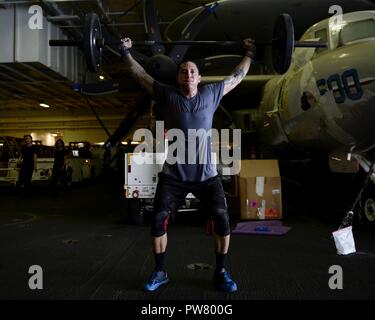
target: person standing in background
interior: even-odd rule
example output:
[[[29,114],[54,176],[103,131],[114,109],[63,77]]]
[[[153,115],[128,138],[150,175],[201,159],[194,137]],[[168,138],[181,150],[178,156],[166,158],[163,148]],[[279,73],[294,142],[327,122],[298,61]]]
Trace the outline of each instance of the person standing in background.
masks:
[[[68,152],[65,148],[64,140],[58,139],[55,144],[54,161],[52,172],[52,176],[51,180],[52,188],[53,195],[57,196],[59,192],[60,187],[67,188],[67,182],[66,161],[68,156]]]
[[[20,165],[20,169],[18,179],[18,185],[23,191],[25,196],[31,196],[31,184],[33,172],[37,170],[37,148],[33,145],[32,141],[32,136],[28,134],[29,135],[24,135],[24,144],[22,148],[20,158],[19,156],[18,162]]]

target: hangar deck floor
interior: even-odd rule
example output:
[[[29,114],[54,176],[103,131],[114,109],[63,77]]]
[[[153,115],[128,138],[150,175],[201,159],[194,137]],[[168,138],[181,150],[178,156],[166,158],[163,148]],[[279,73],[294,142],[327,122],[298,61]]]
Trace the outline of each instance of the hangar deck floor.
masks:
[[[76,187],[68,194],[62,194],[57,198],[52,198],[40,190],[36,190],[32,198],[24,198],[9,189],[2,189],[0,195],[0,299],[62,299],[181,300],[234,300],[345,299],[375,299],[375,232],[373,228],[359,228],[354,230],[357,253],[347,256],[338,256],[330,233],[337,228],[337,222],[309,214],[285,212],[284,224],[293,228],[284,236],[232,236],[228,267],[234,279],[238,282],[239,291],[231,295],[215,291],[211,282],[212,270],[191,270],[186,266],[192,263],[214,264],[212,240],[206,233],[203,222],[191,215],[182,215],[170,226],[168,254],[166,260],[171,283],[154,293],[143,292],[142,285],[153,269],[153,257],[150,246],[150,232],[148,223],[142,226],[136,226],[123,223],[123,204],[116,196],[115,187],[103,183]],[[43,290],[30,290],[28,284],[31,276],[28,272],[31,265],[40,265],[43,270]],[[333,265],[340,265],[343,271],[343,290],[331,290],[328,285],[331,275],[328,269]]]

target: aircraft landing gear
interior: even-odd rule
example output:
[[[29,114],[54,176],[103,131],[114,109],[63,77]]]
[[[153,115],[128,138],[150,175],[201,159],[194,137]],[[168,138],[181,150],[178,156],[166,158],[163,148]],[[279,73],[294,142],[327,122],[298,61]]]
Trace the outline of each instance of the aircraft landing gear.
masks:
[[[141,199],[127,199],[127,209],[126,207],[128,221],[132,224],[138,225],[142,225],[144,221],[144,204],[143,204]]]
[[[375,224],[375,188],[374,184],[370,182],[369,184],[363,193],[361,199],[361,211],[362,217],[364,222],[370,224]]]

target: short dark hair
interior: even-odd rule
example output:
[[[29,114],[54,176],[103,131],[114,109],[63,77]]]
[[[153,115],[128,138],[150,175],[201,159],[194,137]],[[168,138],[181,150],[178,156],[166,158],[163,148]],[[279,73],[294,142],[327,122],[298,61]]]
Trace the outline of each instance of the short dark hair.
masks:
[[[179,73],[180,69],[182,65],[187,63],[190,62],[196,65],[198,72],[198,74],[202,74],[200,73],[200,69],[197,63],[191,60],[186,60],[182,61],[182,62],[178,64],[177,72]]]
[[[57,141],[56,139],[55,146],[57,146],[58,142],[61,142],[64,148],[65,145],[63,140],[62,139],[58,139]]]
[[[29,138],[33,139],[31,135],[29,134],[27,134],[23,136],[24,140],[26,137],[31,137]]]

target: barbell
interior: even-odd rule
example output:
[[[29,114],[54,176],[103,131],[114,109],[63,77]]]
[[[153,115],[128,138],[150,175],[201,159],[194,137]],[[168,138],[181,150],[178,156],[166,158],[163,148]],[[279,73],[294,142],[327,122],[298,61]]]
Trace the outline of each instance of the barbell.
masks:
[[[287,72],[291,63],[292,53],[294,47],[311,47],[320,48],[327,47],[327,43],[319,41],[295,41],[294,34],[294,28],[292,19],[290,15],[285,13],[279,15],[276,20],[274,27],[272,40],[268,41],[254,41],[255,46],[272,46],[272,61],[275,71],[281,74]],[[49,46],[77,46],[83,49],[88,68],[92,72],[98,72],[101,64],[102,50],[105,45],[121,45],[122,41],[106,41],[102,35],[100,20],[96,13],[88,13],[85,17],[83,40],[49,40]],[[171,45],[208,46],[242,46],[244,41],[209,41],[206,40],[202,41],[132,41],[132,46]]]

